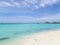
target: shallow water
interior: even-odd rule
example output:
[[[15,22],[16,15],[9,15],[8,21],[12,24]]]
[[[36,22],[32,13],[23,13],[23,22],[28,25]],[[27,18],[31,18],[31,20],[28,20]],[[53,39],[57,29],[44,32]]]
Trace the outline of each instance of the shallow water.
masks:
[[[11,37],[15,37],[19,35],[22,36],[30,34],[39,32],[47,30],[45,31],[48,31],[52,29],[59,29],[60,28],[60,24],[0,24],[0,42],[2,40],[9,39]]]

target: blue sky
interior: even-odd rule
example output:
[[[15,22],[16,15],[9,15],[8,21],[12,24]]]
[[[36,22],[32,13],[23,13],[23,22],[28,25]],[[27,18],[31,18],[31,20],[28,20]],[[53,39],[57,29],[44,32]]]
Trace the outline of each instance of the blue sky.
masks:
[[[0,0],[0,22],[11,23],[32,23],[41,22],[50,21],[51,22],[56,21],[60,21],[60,0]]]

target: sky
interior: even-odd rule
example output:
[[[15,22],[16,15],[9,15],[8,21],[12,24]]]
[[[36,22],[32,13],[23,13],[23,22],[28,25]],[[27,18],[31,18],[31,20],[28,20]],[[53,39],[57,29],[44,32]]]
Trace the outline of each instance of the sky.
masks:
[[[60,0],[0,0],[0,23],[3,23],[1,22],[6,23],[35,23],[40,22],[38,23],[43,22],[47,22],[45,21],[53,22],[55,21],[59,22],[60,20]]]

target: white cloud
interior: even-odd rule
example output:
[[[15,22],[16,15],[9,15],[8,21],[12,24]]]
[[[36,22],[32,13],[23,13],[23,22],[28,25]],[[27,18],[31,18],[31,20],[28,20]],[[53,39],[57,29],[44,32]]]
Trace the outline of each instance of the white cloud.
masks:
[[[13,5],[16,6],[20,7],[21,6],[20,3],[16,2],[12,2]]]
[[[0,7],[8,7],[6,6],[13,7],[20,7],[20,3],[12,1],[13,2],[1,1],[0,2]]]
[[[24,0],[17,2],[14,0],[10,0],[10,2],[4,1],[0,1],[0,8],[2,6],[6,7],[4,6],[15,7],[27,7],[32,9],[33,10],[40,9],[38,8],[43,8],[49,6],[53,6],[53,4],[58,4],[56,3],[60,2],[60,0]]]
[[[34,4],[37,3],[37,0],[23,0],[26,2],[30,4]]]
[[[59,2],[60,0],[41,0],[40,3],[40,7],[50,6]]]
[[[4,1],[0,1],[0,6],[11,6],[9,7],[14,6],[8,2]]]
[[[60,21],[60,14],[57,14],[49,16],[44,16],[40,18],[39,18],[41,22],[43,19],[43,22],[48,21],[52,22],[56,21]]]
[[[12,17],[8,16],[10,17],[0,17],[0,22],[11,23],[30,23],[43,22],[48,21],[52,22],[56,21],[60,21],[60,14],[55,14],[57,15],[48,16],[38,17],[26,16],[22,16]]]
[[[19,16],[17,17],[0,17],[0,24],[1,22],[6,23],[27,23],[36,22],[34,18],[30,16]]]
[[[31,6],[27,3],[23,1],[22,0],[21,5],[29,7]]]
[[[14,0],[10,0],[10,2],[2,1],[0,1],[0,6],[11,6],[18,7],[16,6],[20,7],[24,7],[25,6],[32,9],[37,9],[40,8],[48,6],[52,6],[52,5],[57,3],[60,2],[60,0],[24,0],[17,2]],[[34,8],[32,8],[32,7],[33,7]]]
[[[58,4],[56,3],[60,2],[60,0],[25,0],[23,1],[22,1],[24,5],[34,10],[35,9],[36,9],[49,6],[53,6],[53,4]],[[33,7],[35,8],[32,8]]]

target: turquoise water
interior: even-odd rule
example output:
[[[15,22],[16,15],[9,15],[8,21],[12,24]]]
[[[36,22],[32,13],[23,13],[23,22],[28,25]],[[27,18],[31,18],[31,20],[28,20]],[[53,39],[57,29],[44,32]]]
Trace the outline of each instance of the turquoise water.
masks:
[[[35,33],[47,30],[47,31],[53,29],[59,29],[60,28],[60,24],[0,24],[0,40],[5,39],[7,39],[9,37],[14,37],[18,35],[23,35],[21,36],[28,34]]]

